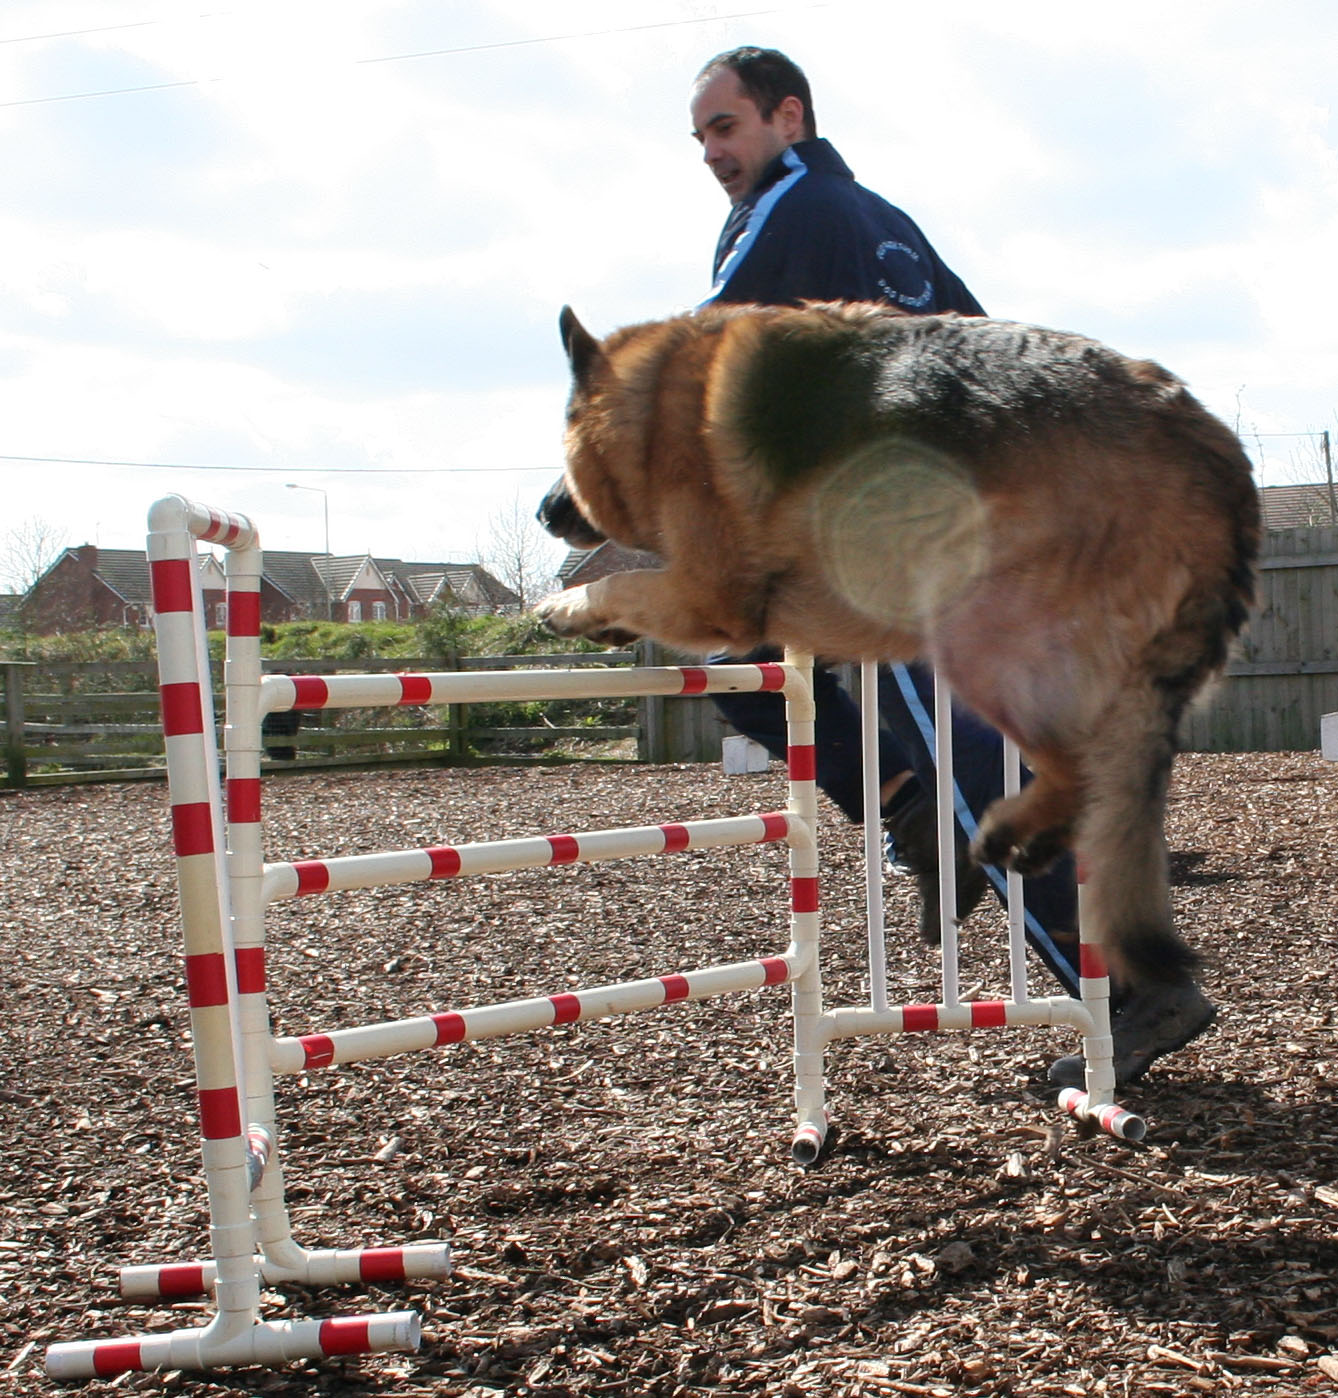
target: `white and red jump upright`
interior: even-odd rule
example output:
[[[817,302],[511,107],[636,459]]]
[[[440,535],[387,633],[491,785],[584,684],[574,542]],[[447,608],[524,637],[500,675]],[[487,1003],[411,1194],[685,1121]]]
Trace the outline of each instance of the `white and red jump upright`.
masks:
[[[122,1295],[136,1299],[212,1296],[215,1310],[207,1324],[160,1334],[56,1344],[46,1350],[47,1371],[53,1378],[109,1377],[127,1371],[277,1364],[289,1360],[417,1348],[422,1336],[414,1311],[270,1322],[261,1316],[261,1288],[286,1281],[308,1285],[445,1277],[451,1268],[448,1242],[351,1249],[306,1249],[294,1239],[285,1200],[274,1076],[773,986],[790,985],[794,1044],[795,1160],[814,1163],[828,1131],[823,1068],[827,1046],[837,1039],[925,1030],[1059,1023],[1081,1032],[1088,1066],[1086,1089],[1060,1098],[1077,1119],[1131,1140],[1143,1136],[1143,1123],[1114,1104],[1107,982],[1099,949],[1084,943],[1082,997],[1028,998],[1018,881],[1010,879],[1010,999],[963,1002],[958,992],[953,858],[942,858],[943,992],[939,1004],[889,1005],[883,946],[880,843],[874,798],[866,831],[871,1004],[824,1009],[820,971],[817,824],[812,692],[809,657],[790,653],[778,664],[315,677],[264,676],[260,659],[260,545],[251,521],[170,495],[150,509],[148,537],[174,849],[176,855],[212,1256],[207,1260],[121,1269]],[[267,713],[330,708],[757,691],[783,694],[789,727],[789,794],[786,809],[733,817],[289,862],[264,862],[261,817],[261,722]],[[435,1010],[401,1021],[275,1038],[266,1001],[265,916],[271,902],[414,881],[452,880],[488,872],[772,842],[786,844],[789,857],[788,944],[775,955],[481,1007]],[[225,781],[222,790],[196,554],[197,540],[226,548]],[[938,699],[940,849],[952,849],[952,784],[946,690]],[[864,672],[866,746],[875,724],[871,665]],[[866,757],[866,791],[876,792],[877,774]]]

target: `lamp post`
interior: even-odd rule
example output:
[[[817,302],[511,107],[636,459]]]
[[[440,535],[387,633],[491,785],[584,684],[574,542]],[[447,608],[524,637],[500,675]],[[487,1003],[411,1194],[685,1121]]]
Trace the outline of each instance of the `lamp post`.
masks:
[[[327,620],[333,620],[333,603],[331,589],[331,566],[332,558],[330,547],[328,493],[324,489],[295,483],[286,483],[286,488],[311,491],[323,495],[326,571],[323,581],[326,602]]]

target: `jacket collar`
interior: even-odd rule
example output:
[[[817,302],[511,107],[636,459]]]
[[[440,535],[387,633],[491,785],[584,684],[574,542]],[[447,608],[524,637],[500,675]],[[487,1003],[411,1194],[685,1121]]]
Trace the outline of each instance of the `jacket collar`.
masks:
[[[854,181],[853,173],[830,142],[822,137],[795,143],[775,158],[765,169],[757,184],[744,202],[751,204],[772,185],[792,172],[796,160],[813,173],[833,175]]]

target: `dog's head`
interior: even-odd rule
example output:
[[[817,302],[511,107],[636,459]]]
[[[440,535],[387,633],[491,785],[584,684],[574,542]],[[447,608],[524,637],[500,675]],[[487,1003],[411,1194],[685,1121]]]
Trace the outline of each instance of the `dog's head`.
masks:
[[[590,401],[599,393],[598,381],[607,366],[603,351],[598,341],[583,327],[570,307],[564,305],[560,317],[559,328],[572,372],[572,387],[568,402],[566,445],[569,470],[552,485],[539,507],[536,518],[548,532],[577,549],[591,549],[606,541],[606,535],[587,518],[572,482],[572,468],[589,454],[581,424]]]

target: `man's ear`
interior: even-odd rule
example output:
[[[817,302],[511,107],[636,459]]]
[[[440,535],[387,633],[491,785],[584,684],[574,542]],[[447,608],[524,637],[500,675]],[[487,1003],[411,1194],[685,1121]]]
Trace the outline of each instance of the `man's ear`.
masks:
[[[773,123],[779,123],[782,133],[788,140],[797,141],[804,139],[805,129],[804,104],[797,95],[791,94],[781,99],[774,110],[772,118]]]
[[[584,385],[593,367],[603,357],[599,342],[585,329],[569,306],[564,306],[560,315],[560,332],[575,381],[579,385]]]

